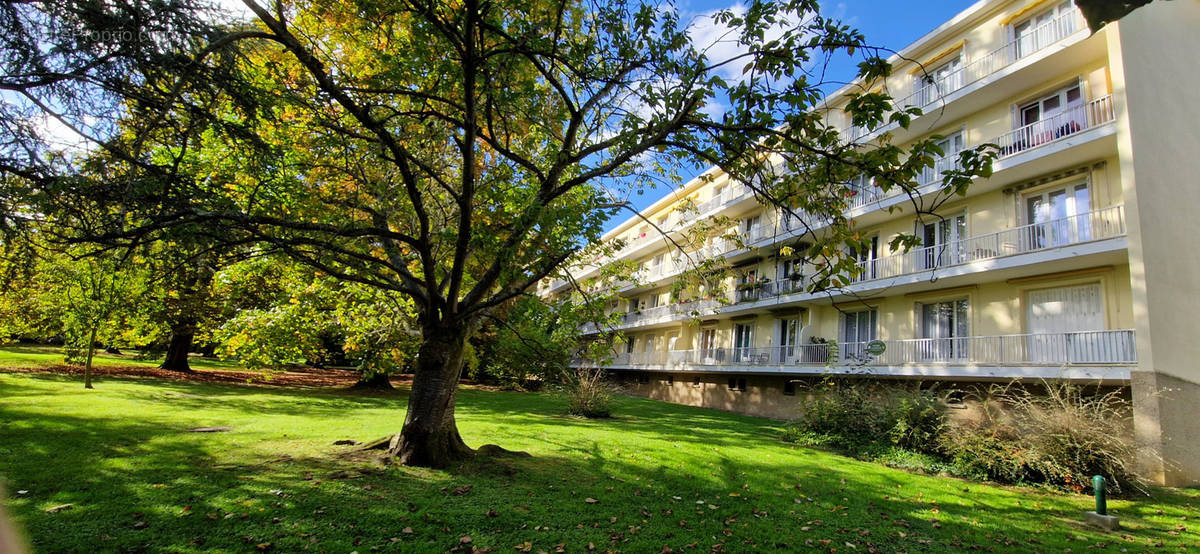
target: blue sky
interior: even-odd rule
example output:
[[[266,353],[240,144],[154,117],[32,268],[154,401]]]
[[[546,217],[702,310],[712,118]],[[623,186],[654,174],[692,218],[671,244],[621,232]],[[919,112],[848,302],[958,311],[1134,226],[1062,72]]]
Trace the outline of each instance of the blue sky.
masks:
[[[822,2],[824,15],[837,18],[862,32],[868,43],[898,51],[972,5],[976,0],[844,0],[839,2]],[[674,5],[684,14],[701,14],[738,5],[737,0],[677,0]],[[831,80],[848,81],[856,74],[855,60],[842,57],[832,61],[826,77]],[[645,208],[669,192],[669,188],[661,187],[630,199],[638,210]],[[606,224],[605,229],[610,230],[629,218],[627,212],[611,220]]]

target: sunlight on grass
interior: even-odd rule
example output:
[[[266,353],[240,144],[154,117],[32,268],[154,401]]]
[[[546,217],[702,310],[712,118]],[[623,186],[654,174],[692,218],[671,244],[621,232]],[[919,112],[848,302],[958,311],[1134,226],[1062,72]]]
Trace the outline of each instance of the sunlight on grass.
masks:
[[[730,551],[814,547],[869,551],[958,551],[971,544],[1001,550],[1085,549],[1100,543],[1112,548],[1200,547],[1200,535],[1190,528],[1200,503],[1199,491],[1159,489],[1153,499],[1116,500],[1110,505],[1127,529],[1110,534],[1079,524],[1091,499],[1026,488],[990,486],[948,478],[911,474],[781,442],[773,421],[631,398],[619,399],[615,419],[593,421],[564,416],[562,404],[550,395],[463,390],[458,419],[468,444],[494,443],[532,453],[532,458],[481,459],[450,471],[379,467],[376,454],[347,456],[349,448],[330,444],[339,439],[369,440],[396,431],[402,422],[405,393],[364,395],[137,379],[102,379],[93,392],[62,376],[0,374],[0,461],[11,508],[40,551],[119,550],[138,549],[179,552],[273,550],[438,552],[465,545],[508,551],[519,549],[581,551],[588,547],[635,552],[720,547]],[[229,433],[188,433],[198,426],[229,426]],[[55,514],[44,510],[64,504],[73,506]]]
[[[0,367],[46,367],[64,364],[62,348],[55,346],[39,346],[6,346],[0,349]],[[139,359],[137,350],[125,350],[119,355],[110,354],[101,350],[96,351],[94,361],[95,366],[136,366],[157,367],[162,361],[161,357],[146,359]],[[210,358],[193,357],[189,362],[192,367],[198,369],[237,369],[237,364],[230,362],[226,362]]]

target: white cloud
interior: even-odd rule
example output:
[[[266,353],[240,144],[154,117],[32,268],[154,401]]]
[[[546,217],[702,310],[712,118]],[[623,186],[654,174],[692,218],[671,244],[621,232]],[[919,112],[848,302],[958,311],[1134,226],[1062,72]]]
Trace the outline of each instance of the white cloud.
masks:
[[[710,64],[715,64],[731,60],[735,61],[722,65],[718,70],[719,74],[728,80],[741,80],[747,76],[743,71],[750,58],[735,59],[748,53],[749,49],[747,45],[740,43],[739,32],[728,25],[718,21],[713,17],[723,10],[713,10],[696,16],[687,30],[693,46],[696,50],[705,54]],[[766,31],[763,38],[763,43],[781,38],[786,31],[801,24],[804,20],[796,13],[788,13]],[[739,2],[726,9],[738,17],[744,16],[747,8]]]

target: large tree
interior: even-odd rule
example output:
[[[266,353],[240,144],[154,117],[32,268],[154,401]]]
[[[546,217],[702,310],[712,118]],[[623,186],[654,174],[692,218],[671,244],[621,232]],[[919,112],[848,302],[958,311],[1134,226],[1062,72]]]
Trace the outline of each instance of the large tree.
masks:
[[[915,190],[916,175],[942,153],[932,140],[919,140],[902,149],[880,139],[868,149],[844,139],[817,108],[823,100],[822,59],[833,54],[861,56],[860,75],[868,82],[885,76],[890,66],[856,31],[820,15],[815,0],[760,2],[691,19],[669,4],[637,1],[306,1],[263,4],[246,0],[254,22],[222,31],[207,25],[187,3],[144,4],[131,0],[116,7],[97,3],[94,9],[135,25],[139,14],[170,27],[135,54],[150,60],[119,58],[130,75],[114,81],[108,58],[91,51],[32,49],[54,61],[21,67],[66,66],[45,79],[12,84],[26,102],[87,139],[109,162],[98,179],[78,163],[43,164],[42,150],[9,149],[1,167],[14,184],[5,193],[33,206],[31,213],[56,213],[80,202],[99,203],[115,218],[79,223],[91,240],[111,245],[141,242],[166,229],[186,227],[213,239],[277,250],[331,277],[406,295],[416,308],[421,339],[406,419],[391,451],[403,464],[442,466],[472,454],[454,424],[456,393],[468,341],[486,317],[561,268],[584,245],[598,241],[604,222],[628,205],[625,194],[680,181],[675,174],[714,165],[753,188],[762,200],[832,222],[812,246],[835,260],[840,247],[859,240],[841,212],[851,176],[867,171],[879,187]],[[875,126],[890,120],[905,126],[915,110],[894,111],[885,92],[862,91],[850,107],[859,126]],[[946,174],[946,192],[962,191],[973,175],[987,173],[988,155],[972,150],[961,154],[961,170]],[[116,128],[91,125],[86,112],[56,98],[110,99]],[[63,20],[27,15],[63,11],[54,1],[8,7],[10,14],[61,25]],[[17,129],[7,136],[9,145],[29,144],[29,134]],[[846,270],[854,264],[847,258],[829,266]]]

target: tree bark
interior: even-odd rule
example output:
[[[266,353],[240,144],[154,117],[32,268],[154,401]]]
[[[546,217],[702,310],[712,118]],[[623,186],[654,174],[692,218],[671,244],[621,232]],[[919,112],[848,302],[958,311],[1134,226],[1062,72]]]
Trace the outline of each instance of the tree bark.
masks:
[[[182,372],[188,372],[192,371],[189,364],[189,355],[195,334],[195,326],[190,324],[173,327],[170,341],[166,353],[164,361],[159,367],[161,369]]]
[[[94,327],[90,332],[90,336],[87,348],[87,355],[84,370],[84,385],[86,389],[93,389],[92,378],[92,373],[93,359],[95,351],[95,343],[97,331]]]
[[[390,376],[384,373],[373,373],[368,377],[364,374],[360,374],[360,378],[352,388],[363,390],[396,390],[390,381]]]
[[[400,434],[390,452],[402,465],[438,468],[446,467],[457,461],[473,457],[474,451],[465,444],[458,431],[454,414],[457,389],[463,366],[465,350],[470,332],[468,327],[450,327],[439,325],[428,325],[423,327],[422,344],[418,353],[415,372],[405,422]]]

